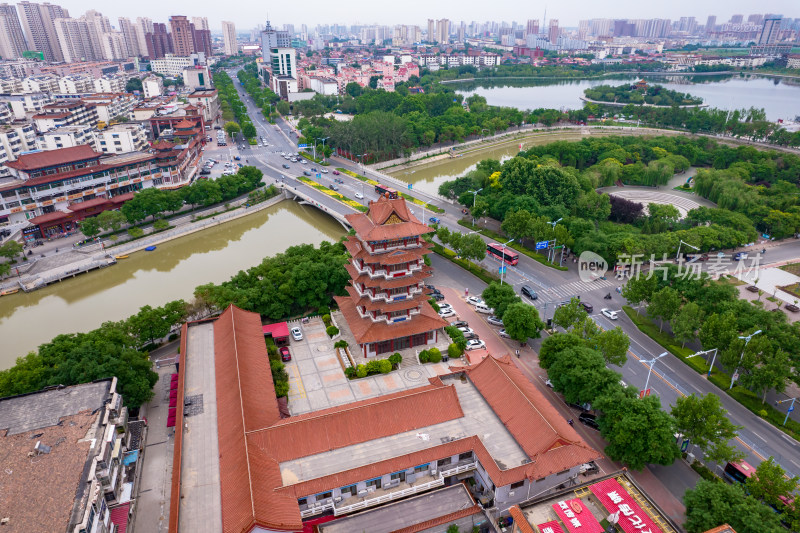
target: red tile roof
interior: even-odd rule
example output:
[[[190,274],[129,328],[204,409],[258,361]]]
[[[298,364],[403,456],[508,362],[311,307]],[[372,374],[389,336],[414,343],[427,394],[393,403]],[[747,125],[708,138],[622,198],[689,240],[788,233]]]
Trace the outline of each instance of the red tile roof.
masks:
[[[248,445],[246,432],[268,427],[281,420],[259,315],[230,306],[214,324],[215,363],[223,532],[248,532],[254,525],[259,524],[269,529],[286,530],[302,529],[298,506],[295,499],[277,495],[268,488],[280,486],[282,482],[278,465],[265,451]]]
[[[75,218],[75,214],[71,212],[69,213],[62,211],[57,210],[52,212],[37,216],[27,221],[34,225],[38,225],[56,222],[61,221],[73,220]]]
[[[479,365],[465,369],[466,373],[515,439],[520,445],[536,467],[538,479],[576,465],[584,463],[599,457],[598,453],[589,446],[584,441],[528,378],[524,376],[508,355],[501,358],[487,357]]]
[[[419,221],[416,217],[409,212],[404,198],[392,199],[382,196],[376,201],[370,203],[367,213],[358,213],[345,216],[361,239],[365,241],[375,241],[388,240],[421,235],[434,231]]]
[[[509,513],[513,519],[514,523],[519,530],[520,533],[537,533],[529,523],[525,516],[516,504],[509,509]]]
[[[393,533],[417,533],[438,526],[444,526],[453,523],[462,518],[483,513],[482,508],[476,504],[471,507],[453,512],[436,518],[425,521],[390,532]]]
[[[102,197],[99,197],[77,203],[72,204],[67,207],[71,211],[79,211],[95,207],[112,203],[109,198]]]
[[[98,158],[104,154],[100,152],[96,152],[90,145],[79,145],[77,146],[20,155],[17,160],[6,163],[7,166],[16,169],[29,171],[44,168],[57,166]]]
[[[444,386],[438,379],[438,384],[406,390],[389,396],[382,396],[325,410],[285,419],[268,428],[248,434],[248,443],[269,451],[269,455],[279,463],[421,428],[464,417],[454,386]]]
[[[344,267],[350,275],[353,283],[363,283],[366,287],[393,288],[411,286],[423,281],[432,275],[432,271],[428,269],[418,270],[408,276],[387,279],[382,276],[372,278],[367,274],[360,274],[353,265],[348,263]]]
[[[361,243],[356,236],[348,236],[343,244],[353,259],[362,259],[367,263],[374,263],[379,262],[385,265],[399,264],[412,261],[420,258],[424,255],[430,253],[433,246],[431,243],[423,242],[422,246],[408,249],[396,249],[390,252],[376,252],[371,254],[363,248]]]
[[[352,332],[357,342],[362,344],[403,337],[435,330],[442,328],[450,324],[436,313],[427,301],[422,303],[421,313],[413,316],[407,320],[391,324],[383,322],[374,322],[367,318],[361,318],[351,297],[339,297],[334,297]]]

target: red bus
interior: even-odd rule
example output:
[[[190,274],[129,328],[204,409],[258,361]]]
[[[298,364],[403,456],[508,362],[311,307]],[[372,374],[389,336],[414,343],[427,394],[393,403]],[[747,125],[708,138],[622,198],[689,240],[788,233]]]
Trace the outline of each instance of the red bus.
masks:
[[[725,478],[732,483],[744,484],[748,478],[752,476],[756,469],[746,462],[742,461],[737,463],[729,462],[725,465],[724,472]]]
[[[376,193],[381,196],[386,196],[391,199],[396,199],[400,196],[397,191],[391,188],[378,184],[375,188]]]
[[[494,243],[489,243],[487,246],[487,254],[492,257],[506,264],[513,265],[517,265],[519,258],[519,254],[510,248],[503,248],[500,244]]]

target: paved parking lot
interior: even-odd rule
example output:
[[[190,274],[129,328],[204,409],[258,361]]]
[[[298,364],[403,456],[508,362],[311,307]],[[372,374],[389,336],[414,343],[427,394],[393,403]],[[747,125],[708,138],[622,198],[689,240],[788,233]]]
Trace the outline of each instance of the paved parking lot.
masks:
[[[288,327],[301,326],[304,338],[300,341],[289,341],[292,360],[285,365],[289,375],[290,389],[288,399],[290,414],[296,415],[425,385],[430,377],[449,372],[449,366],[445,363],[419,365],[416,355],[420,349],[416,348],[399,351],[404,358],[399,369],[385,375],[377,375],[350,381],[346,376],[334,348],[334,342],[327,335],[321,318],[313,318],[308,323],[290,322]],[[348,341],[350,347],[358,347],[342,316],[334,312],[334,317],[341,330],[343,339]],[[450,339],[440,337],[439,349],[445,349]],[[357,363],[366,361],[353,354]]]

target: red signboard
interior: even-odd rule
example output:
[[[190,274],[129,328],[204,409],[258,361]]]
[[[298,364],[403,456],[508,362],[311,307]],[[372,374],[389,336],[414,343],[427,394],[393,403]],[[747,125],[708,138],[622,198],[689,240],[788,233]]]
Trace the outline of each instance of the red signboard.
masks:
[[[576,498],[571,500],[561,501],[551,505],[569,533],[604,533],[604,530],[598,521],[586,507],[580,499]]]
[[[657,527],[650,517],[646,514],[617,480],[612,478],[595,484],[590,487],[591,491],[609,513],[619,513],[619,520],[617,525],[626,533],[662,533],[661,529]]]
[[[563,530],[557,521],[551,521],[541,524],[537,525],[538,530],[542,533],[564,533]]]

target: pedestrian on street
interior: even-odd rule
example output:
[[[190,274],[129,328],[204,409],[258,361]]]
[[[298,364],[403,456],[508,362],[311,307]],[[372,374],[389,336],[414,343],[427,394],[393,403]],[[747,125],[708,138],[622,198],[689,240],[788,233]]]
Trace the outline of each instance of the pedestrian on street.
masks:
[[[573,423],[574,425],[573,419],[569,419],[568,422],[569,425],[572,426],[573,426]]]
[[[520,351],[518,348],[516,351],[516,355],[519,359],[520,355]]]

